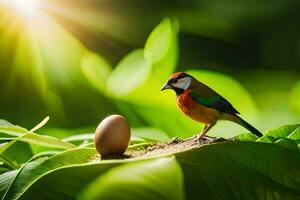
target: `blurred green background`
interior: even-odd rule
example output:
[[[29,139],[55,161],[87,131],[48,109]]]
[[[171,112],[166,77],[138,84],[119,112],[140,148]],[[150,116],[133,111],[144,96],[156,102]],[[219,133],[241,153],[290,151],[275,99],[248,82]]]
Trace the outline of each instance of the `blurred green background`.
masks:
[[[114,0],[109,1],[99,0],[29,0],[26,5],[20,0],[0,0],[0,117],[25,127],[32,127],[48,114],[51,119],[47,126],[43,129],[44,133],[63,137],[77,133],[93,132],[98,123],[107,115],[118,113],[126,116],[133,128],[149,128],[162,131],[170,137],[175,136],[188,137],[201,131],[201,125],[183,116],[175,104],[175,95],[171,92],[160,92],[160,88],[169,75],[175,71],[186,71],[192,74],[227,98],[241,113],[244,118],[263,132],[287,124],[299,123],[300,119],[300,2],[296,0],[255,1],[251,0],[238,1],[206,0],[168,0],[162,1],[130,0],[126,1]],[[229,122],[220,122],[209,134],[228,137],[248,131]]]

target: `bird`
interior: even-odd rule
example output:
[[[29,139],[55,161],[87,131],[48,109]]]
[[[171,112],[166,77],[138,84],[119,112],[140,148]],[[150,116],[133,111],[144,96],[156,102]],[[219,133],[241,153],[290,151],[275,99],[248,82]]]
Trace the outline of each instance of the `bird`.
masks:
[[[173,90],[176,94],[176,98],[177,104],[183,113],[192,119],[196,121],[204,124],[204,128],[198,135],[196,139],[199,141],[203,140],[208,131],[216,124],[218,120],[228,120],[240,125],[259,137],[263,137],[262,133],[255,128],[239,116],[240,113],[233,107],[231,103],[215,91],[192,76],[186,73],[182,72],[176,72],[170,76],[166,84],[162,87],[161,91],[169,89]]]

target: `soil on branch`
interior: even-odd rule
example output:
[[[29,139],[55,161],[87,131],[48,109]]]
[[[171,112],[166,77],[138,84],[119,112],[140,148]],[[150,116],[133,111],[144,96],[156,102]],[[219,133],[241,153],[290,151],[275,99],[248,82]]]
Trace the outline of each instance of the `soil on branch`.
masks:
[[[218,142],[222,142],[227,141],[226,139],[222,138],[215,138],[205,137],[203,140],[199,141],[194,137],[193,137],[186,140],[183,140],[178,138],[174,138],[167,142],[154,143],[150,144],[141,145],[137,144],[130,147],[129,148],[124,155],[118,155],[114,156],[102,157],[99,155],[97,159],[105,160],[110,159],[125,159],[143,157],[151,157],[160,155],[171,154],[189,150],[195,148],[205,145]]]

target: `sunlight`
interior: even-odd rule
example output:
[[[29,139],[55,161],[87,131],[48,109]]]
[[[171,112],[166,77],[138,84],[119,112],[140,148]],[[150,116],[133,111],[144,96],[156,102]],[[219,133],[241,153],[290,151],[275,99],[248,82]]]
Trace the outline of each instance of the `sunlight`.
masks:
[[[13,71],[13,75],[7,78],[7,90],[3,92],[8,96],[14,92],[13,86],[18,82],[21,76],[24,83],[24,88],[28,87],[41,97],[48,103],[48,94],[50,82],[53,83],[55,82],[65,86],[72,84],[72,80],[77,78],[78,71],[81,70],[81,58],[88,50],[71,34],[45,10],[53,5],[44,0],[0,0],[0,28],[3,27],[0,39],[0,57],[2,58],[2,52],[10,53],[9,49],[13,47],[15,49],[12,55],[4,61],[0,59],[0,64],[8,62],[12,62],[10,71]],[[4,70],[6,65],[0,65],[0,74]]]
[[[36,0],[7,0],[3,2],[5,3],[5,4],[16,10],[20,13],[28,17],[36,15],[38,13],[41,6],[40,1]]]

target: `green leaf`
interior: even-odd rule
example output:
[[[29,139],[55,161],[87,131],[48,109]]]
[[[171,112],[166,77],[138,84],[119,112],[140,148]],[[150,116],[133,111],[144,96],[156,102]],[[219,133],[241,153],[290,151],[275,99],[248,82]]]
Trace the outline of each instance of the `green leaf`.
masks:
[[[173,37],[173,32],[172,28],[171,21],[169,18],[165,18],[152,32],[149,36],[146,42],[145,46],[144,55],[145,53],[145,58],[149,60],[153,63],[160,61],[167,53],[171,45]]]
[[[94,156],[97,152],[93,149],[87,148],[78,148],[80,149],[75,149],[63,152],[59,154],[53,156],[49,158],[43,157],[37,160],[28,163],[21,168],[18,172],[12,183],[10,185],[3,199],[16,199],[20,197],[28,188],[31,185],[45,174],[57,169],[66,167],[71,166],[77,164],[88,163],[90,158]]]
[[[274,130],[266,132],[264,135],[266,135],[274,137],[276,139],[286,138],[291,134],[297,129],[300,127],[299,123],[294,125],[286,125]]]
[[[27,142],[31,144],[35,144],[47,147],[58,148],[65,149],[69,149],[76,148],[76,146],[70,143],[65,142],[56,138],[48,136],[35,134],[36,133],[30,133],[30,132],[23,135],[0,147],[0,154],[2,154],[4,152],[13,145],[14,145],[15,142],[20,141]]]
[[[183,189],[183,176],[180,167],[174,158],[175,157],[166,157],[147,161],[127,164],[113,169],[98,178],[93,182],[89,186],[83,193],[80,199],[106,199],[117,200],[121,199],[140,200],[140,199],[147,200],[154,200],[158,199],[163,200],[181,200],[185,199]]]
[[[295,129],[292,133],[289,134],[287,138],[294,140],[300,140],[300,124],[299,127]]]
[[[0,125],[0,129],[1,137],[7,137],[7,135],[13,136],[17,137],[27,132],[28,132],[28,130],[19,126],[11,125],[7,125],[8,124],[4,125]]]
[[[180,165],[182,169],[184,180],[184,188],[186,199],[197,199],[200,194],[202,199],[214,199],[220,196],[224,199],[272,199],[273,197],[277,199],[294,199],[300,195],[300,155],[298,151],[292,151],[274,144],[250,142],[226,142],[208,145],[187,151],[175,154],[176,159]],[[22,199],[31,199],[36,196],[42,199],[74,199],[89,184],[91,184],[83,194],[85,196],[89,192],[93,192],[93,195],[111,195],[111,198],[118,198],[119,193],[126,194],[134,194],[141,199],[148,199],[149,196],[141,197],[139,191],[148,190],[149,183],[153,180],[150,190],[163,192],[164,196],[175,198],[174,197],[178,190],[161,189],[175,184],[176,188],[181,183],[174,181],[173,177],[180,177],[175,171],[179,170],[173,160],[168,160],[171,164],[151,165],[159,160],[171,159],[168,155],[159,156],[155,158],[121,160],[89,161],[88,157],[92,156],[94,151],[83,155],[83,160],[80,152],[73,154],[77,150],[70,150],[63,155],[51,157],[37,165],[28,164],[21,170],[7,194],[6,198],[11,199],[22,194]],[[17,187],[18,185],[33,179],[27,186]],[[136,185],[137,180],[141,180],[140,184]],[[142,165],[144,159],[148,164]],[[93,190],[98,185],[98,191]],[[79,161],[72,161],[80,157]],[[119,168],[120,164],[126,164]],[[74,163],[69,166],[68,162]],[[63,161],[67,159],[67,164]],[[124,188],[119,188],[123,185]]]
[[[263,137],[257,139],[256,141],[258,142],[271,143],[275,143],[276,142],[275,138],[271,137],[273,136],[264,135]]]
[[[6,172],[0,175],[0,199],[1,197],[1,200],[4,195],[6,191],[6,190],[12,182],[17,174],[18,172],[18,170],[11,170],[13,171]]]
[[[94,141],[95,133],[86,133],[84,134],[79,134],[67,137],[63,139],[63,141],[68,142],[81,147],[86,147],[91,145],[91,147],[94,147]]]
[[[204,146],[190,151],[179,153],[176,157],[182,168],[185,179],[185,189],[187,199],[196,199],[200,194],[202,199],[218,199],[219,196],[223,199],[296,199],[300,196],[300,157],[298,152],[289,150],[273,144],[250,142],[228,142]]]
[[[179,26],[177,20],[171,20],[166,18],[158,25],[150,35],[145,45],[144,54],[145,55],[144,59],[151,65],[152,65],[151,70],[143,84],[135,90],[128,94],[124,99],[131,102],[135,103],[137,98],[139,102],[142,101],[147,103],[152,102],[152,104],[159,103],[163,100],[156,95],[171,73],[173,73],[177,65],[178,57],[178,32]]]
[[[300,125],[298,124],[294,124],[296,125],[286,125],[274,130],[266,132],[263,137],[258,139],[259,140],[256,141],[261,142],[275,143],[283,147],[293,150],[298,150],[297,144],[299,144],[300,142]]]
[[[92,162],[81,160],[83,162],[87,162],[84,164],[73,164],[69,165],[64,163],[64,157],[60,158],[61,167],[52,170],[39,176],[39,177],[30,187],[26,189],[25,193],[21,196],[23,200],[24,199],[31,199],[37,196],[41,199],[75,199],[78,195],[81,190],[85,187],[99,175],[116,166],[120,165],[123,161],[112,161]],[[18,189],[14,188],[11,195],[20,195]],[[70,154],[70,160],[74,159],[76,155]],[[25,178],[20,177],[21,184]],[[88,158],[93,155],[87,155]],[[33,167],[32,171],[36,170]],[[30,177],[30,174],[27,175]]]
[[[127,95],[142,85],[147,79],[151,71],[151,63],[144,58],[143,50],[139,49],[130,53],[122,59],[110,76],[107,85],[107,90],[112,96],[119,97]]]
[[[239,141],[254,141],[258,139],[259,138],[255,135],[250,133],[245,133],[247,134],[241,134],[233,138],[236,140]]]
[[[83,74],[90,83],[101,92],[106,92],[106,84],[109,76],[111,72],[112,68],[106,61],[105,59],[95,53],[89,53],[82,58],[81,63],[81,69]]]
[[[99,161],[95,149],[83,148],[68,150],[53,156],[52,152],[37,157],[27,163],[18,171],[17,175],[5,173],[0,176],[4,183],[0,183],[0,193],[4,199],[32,199],[37,196],[42,199],[74,199],[79,197],[84,198],[89,194],[93,198],[108,196],[112,199],[120,199],[120,195],[126,198],[148,199],[153,197],[157,199],[178,199],[197,199],[200,194],[202,199],[214,199],[220,196],[225,199],[296,199],[300,194],[300,152],[294,150],[296,145],[294,140],[283,138],[275,142],[279,144],[273,144],[258,142],[244,142],[232,141],[210,144],[174,154],[175,158],[169,154],[158,155],[150,157],[116,160],[103,160]],[[267,139],[273,140],[271,136],[263,136]],[[145,196],[144,193],[150,193],[154,196]],[[244,135],[247,140],[251,136]],[[284,131],[290,132],[289,128]],[[175,191],[169,188],[176,188]]]
[[[29,131],[29,133],[35,132],[37,130],[43,127],[49,120],[50,119],[48,115],[47,117],[42,120],[42,121]]]
[[[0,126],[14,126],[14,125],[7,121],[8,120],[0,119]]]
[[[11,136],[15,136],[16,137],[21,136],[28,132],[33,132],[38,129],[45,125],[48,122],[49,118],[50,117],[46,117],[37,125],[32,129],[29,131],[26,129],[22,127],[15,125],[12,124],[5,120],[2,120],[0,124],[0,133],[3,133],[6,137],[7,135]]]
[[[288,149],[295,150],[297,150],[298,152],[299,149],[297,145],[293,140],[286,138],[282,138],[278,140],[275,142],[275,143],[279,145]]]
[[[68,137],[63,139],[63,141],[68,142],[84,141],[87,140],[93,140],[95,135],[94,133],[87,133],[83,134],[79,134],[71,136]]]
[[[8,135],[17,136],[15,139],[1,146],[0,147],[0,155],[4,153],[6,151],[18,141],[26,142],[31,144],[35,144],[43,146],[57,148],[68,149],[75,148],[76,146],[70,143],[68,143],[53,137],[43,135],[39,135],[32,132],[40,128],[46,124],[50,117],[46,117],[45,119],[29,131],[26,130],[26,129],[21,128],[17,126],[1,127],[0,130],[3,133]],[[26,132],[22,132],[25,130],[27,131]]]
[[[27,133],[27,134],[21,137],[20,140],[23,141],[33,144],[41,145],[41,146],[57,148],[65,149],[69,149],[76,148],[76,146],[70,143],[65,142],[56,138],[50,136],[40,135],[33,133]]]
[[[179,24],[177,20],[173,19],[165,18],[151,33],[148,38],[145,45],[144,52],[145,58],[151,62],[154,66],[154,71],[153,69],[154,74],[159,75],[162,81],[165,79],[173,72],[177,65],[178,57],[178,44],[177,37],[179,29]]]

